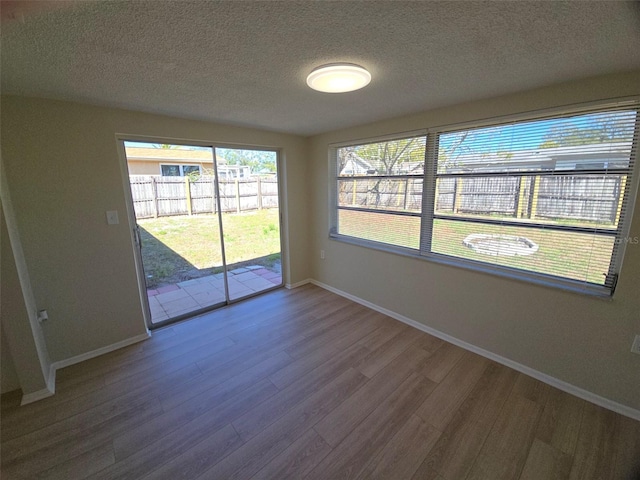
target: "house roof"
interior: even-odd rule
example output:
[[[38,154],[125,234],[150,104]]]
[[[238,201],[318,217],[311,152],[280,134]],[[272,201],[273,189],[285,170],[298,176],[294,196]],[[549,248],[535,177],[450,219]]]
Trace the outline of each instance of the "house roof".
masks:
[[[341,152],[343,164],[344,164],[343,171],[349,169],[353,171],[358,170],[366,171],[374,169],[373,165],[369,162],[362,158],[353,151],[347,150],[348,151]]]
[[[517,2],[465,1],[351,1],[221,2],[194,0],[172,1],[139,0],[125,1],[22,2],[2,3],[2,93],[54,98],[308,135],[461,103],[603,74],[640,70],[640,40],[640,4],[636,2],[523,1]],[[308,89],[304,79],[315,66],[339,61],[361,64],[370,70],[374,79],[365,89],[347,94],[324,94]]]
[[[126,147],[127,158],[128,160],[164,162],[168,161],[181,162],[190,162],[213,163],[213,158],[211,151],[205,150],[168,149],[148,147]],[[220,157],[217,157],[218,162],[223,164],[227,161]]]
[[[448,170],[452,171],[515,170],[529,169],[534,170],[546,169],[561,170],[570,170],[592,168],[601,168],[598,166],[606,163],[611,167],[619,167],[624,168],[628,166],[631,147],[629,142],[609,142],[596,144],[557,147],[553,148],[516,150],[512,152],[468,153],[456,156]]]

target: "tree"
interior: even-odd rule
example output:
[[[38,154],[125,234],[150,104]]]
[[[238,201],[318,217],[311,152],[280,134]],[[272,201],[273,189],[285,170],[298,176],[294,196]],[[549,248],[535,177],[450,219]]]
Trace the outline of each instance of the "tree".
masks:
[[[227,149],[219,149],[220,156],[226,160],[229,165],[239,165],[250,166],[252,173],[259,173],[265,170],[274,173],[277,171],[276,160],[276,156],[275,152],[255,150]]]
[[[449,134],[448,142],[446,144],[440,143],[438,153],[438,170],[452,168],[457,166],[459,157],[465,153],[470,153],[470,144],[473,144],[474,133],[470,130],[464,130],[462,131]],[[469,138],[470,140],[467,144],[466,140]]]
[[[543,138],[539,148],[553,148],[567,146],[586,145],[590,144],[628,141],[634,133],[630,128],[629,116],[636,113],[623,111],[612,114],[594,114],[583,117],[579,117],[573,122],[568,122],[552,127]]]
[[[178,149],[178,146],[176,145],[164,144],[153,144],[153,148],[160,149]]]
[[[424,167],[425,151],[425,137],[416,137],[403,139],[342,148],[338,149],[338,173],[342,172],[348,161],[352,161],[354,165],[358,164],[367,170],[367,174],[378,175],[389,175],[406,174]],[[367,202],[371,201],[376,206],[382,206],[382,197],[384,193],[390,193],[399,187],[400,183],[395,179],[376,178],[372,176],[373,182],[369,181],[367,191]],[[396,196],[388,194],[387,198],[390,202]],[[403,168],[403,164],[411,164]],[[368,196],[373,194],[373,200]]]
[[[373,166],[377,174],[387,175],[396,173],[401,164],[411,162],[424,162],[425,148],[424,137],[415,137],[413,138],[396,140],[351,147],[358,156]]]

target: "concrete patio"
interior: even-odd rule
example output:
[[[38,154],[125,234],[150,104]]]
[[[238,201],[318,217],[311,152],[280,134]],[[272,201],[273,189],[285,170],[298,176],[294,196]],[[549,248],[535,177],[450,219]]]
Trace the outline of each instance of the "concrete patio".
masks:
[[[152,322],[158,322],[225,301],[223,273],[219,273],[158,288],[147,290],[152,318]],[[257,265],[234,269],[228,272],[228,283],[230,299],[236,299],[271,288],[282,283],[282,274]]]

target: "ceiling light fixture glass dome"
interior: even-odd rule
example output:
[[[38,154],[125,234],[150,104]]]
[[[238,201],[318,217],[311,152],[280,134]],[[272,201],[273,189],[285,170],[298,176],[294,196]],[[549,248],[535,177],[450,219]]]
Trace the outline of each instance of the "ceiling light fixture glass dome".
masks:
[[[364,68],[358,65],[345,63],[334,63],[315,68],[307,77],[307,83],[309,87],[315,90],[328,93],[341,93],[348,92],[360,89],[369,84],[371,80],[371,74]]]

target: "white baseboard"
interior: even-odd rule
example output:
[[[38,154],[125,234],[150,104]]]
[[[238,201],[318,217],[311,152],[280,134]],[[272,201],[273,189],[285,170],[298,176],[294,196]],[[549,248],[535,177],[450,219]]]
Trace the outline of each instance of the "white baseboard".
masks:
[[[56,378],[56,369],[53,364],[51,364],[49,370],[49,372],[47,380],[47,388],[55,394],[55,390],[56,386],[55,384]]]
[[[49,369],[48,375],[46,381],[46,388],[42,389],[38,391],[26,394],[23,394],[20,404],[22,406],[47,398],[55,394],[55,386],[56,370],[52,364]]]
[[[53,396],[55,392],[49,389],[50,388],[45,388],[32,393],[24,394],[22,397],[20,405],[23,406],[43,399],[49,397]]]
[[[52,369],[56,370],[64,368],[81,362],[119,349],[139,342],[148,339],[151,335],[149,331],[147,332],[101,348],[88,352],[63,360],[52,363]]]
[[[285,284],[285,287],[288,289],[294,289],[313,282],[312,281],[310,278],[291,284],[289,283]]]
[[[313,279],[309,279],[311,283],[332,292],[372,309],[436,337],[513,369],[589,402],[633,419],[640,421],[640,410],[621,404],[561,380],[514,361],[451,336],[447,334],[397,313],[379,306],[368,301]]]
[[[148,329],[146,333],[118,342],[83,354],[60,361],[51,363],[47,380],[47,388],[38,391],[23,395],[21,402],[21,406],[38,401],[51,396],[55,395],[55,388],[56,370],[76,364],[81,362],[119,349],[139,342],[148,339],[151,335]]]

